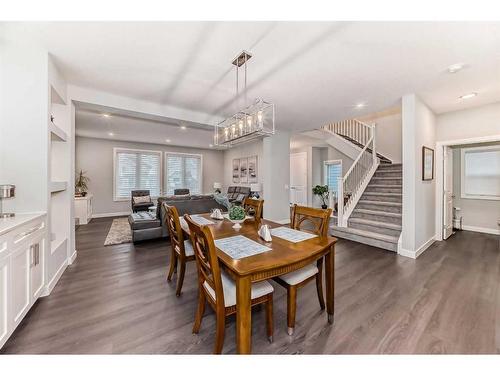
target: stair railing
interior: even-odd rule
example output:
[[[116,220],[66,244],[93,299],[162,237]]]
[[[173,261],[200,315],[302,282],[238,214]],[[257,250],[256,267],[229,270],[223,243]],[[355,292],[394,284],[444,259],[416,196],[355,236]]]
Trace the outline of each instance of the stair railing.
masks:
[[[352,165],[344,176],[338,178],[337,211],[337,226],[347,227],[347,221],[373,174],[378,166],[379,162],[376,152],[376,147],[375,126],[364,124],[356,120],[347,120],[336,124],[326,125],[333,128],[328,130],[355,140],[364,146]],[[369,152],[370,148],[373,152]]]
[[[323,130],[326,130],[333,133],[350,139],[361,145],[361,147],[366,146],[372,136],[373,129],[373,125],[367,124],[355,119],[350,119],[330,124],[323,126]]]

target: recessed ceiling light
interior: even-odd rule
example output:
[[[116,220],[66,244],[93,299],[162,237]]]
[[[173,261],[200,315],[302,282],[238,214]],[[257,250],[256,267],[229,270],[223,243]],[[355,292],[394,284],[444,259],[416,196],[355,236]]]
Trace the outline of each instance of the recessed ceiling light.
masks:
[[[181,125],[180,128],[181,130],[185,130],[188,128],[184,125]]]
[[[469,99],[474,97],[478,95],[479,94],[475,92],[471,92],[473,93],[466,94],[459,97],[459,99]]]
[[[108,135],[110,136],[114,136],[114,133],[113,132],[109,132]]]
[[[109,114],[105,113],[103,113],[102,116],[106,118],[109,118],[111,116]]]
[[[172,141],[170,139],[166,139],[165,142],[169,143]]]
[[[366,103],[359,103],[355,105],[355,108],[360,109],[365,107],[366,105]]]
[[[447,69],[448,73],[450,73],[452,74],[457,72],[461,70],[465,67],[465,64],[461,63],[455,63],[457,64],[450,65]]]

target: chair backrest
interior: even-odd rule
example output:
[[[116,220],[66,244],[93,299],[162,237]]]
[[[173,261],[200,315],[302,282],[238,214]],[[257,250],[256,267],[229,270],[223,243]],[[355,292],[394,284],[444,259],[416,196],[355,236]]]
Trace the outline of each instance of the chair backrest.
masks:
[[[248,215],[252,210],[254,213],[254,217],[256,222],[260,222],[261,221],[263,208],[264,200],[250,198],[246,197],[243,203],[243,205],[244,209],[247,214]]]
[[[223,288],[221,278],[221,272],[215,246],[212,232],[209,226],[205,225],[198,225],[191,219],[189,215],[185,214],[184,217],[188,225],[190,233],[190,237],[194,251],[198,272],[200,293],[205,291],[203,284],[206,282],[215,292],[215,302],[218,307],[223,308],[224,306],[224,299]]]
[[[297,230],[304,229],[308,230],[322,237],[326,237],[328,234],[329,222],[332,211],[330,208],[326,209],[321,209],[295,205],[294,205],[292,210],[290,227]]]
[[[150,190],[132,190],[131,193],[131,197],[148,196],[150,196]]]
[[[171,206],[163,202],[163,206],[165,211],[164,220],[164,224],[168,229],[172,246],[174,250],[178,250],[181,255],[185,256],[184,239],[183,233],[179,217],[178,212],[175,206]]]
[[[186,188],[181,188],[179,189],[174,189],[174,195],[185,195],[190,194],[190,190]]]

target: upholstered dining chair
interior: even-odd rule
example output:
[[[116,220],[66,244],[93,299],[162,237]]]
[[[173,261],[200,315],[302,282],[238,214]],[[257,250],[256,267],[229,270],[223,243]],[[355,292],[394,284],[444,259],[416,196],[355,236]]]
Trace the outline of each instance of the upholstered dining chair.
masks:
[[[180,296],[185,275],[186,263],[195,260],[194,252],[190,239],[184,239],[184,237],[179,218],[178,212],[175,206],[171,206],[163,202],[163,206],[166,214],[164,216],[164,225],[168,228],[171,244],[171,252],[170,267],[167,279],[170,282],[174,273],[179,268],[177,275],[176,295]]]
[[[253,214],[254,218],[257,223],[260,223],[262,216],[264,201],[264,200],[259,199],[255,199],[247,197],[245,199],[243,203],[243,207],[247,215]]]
[[[323,257],[314,264],[310,264],[298,270],[274,278],[275,281],[287,289],[287,316],[288,334],[293,335],[295,324],[297,297],[297,290],[311,281],[315,279],[318,298],[321,310],[324,310],[325,306],[323,291]],[[330,209],[321,209],[299,206],[295,204],[292,209],[290,228],[298,230],[306,230],[322,237],[326,237],[328,234],[329,222],[332,210]]]
[[[236,285],[232,278],[220,268],[212,232],[209,226],[201,226],[197,224],[186,214],[184,217],[189,227],[191,240],[194,250],[198,272],[198,307],[196,312],[193,333],[199,333],[207,301],[214,310],[216,315],[216,340],[213,354],[220,354],[223,348],[226,317],[236,313]],[[265,304],[267,335],[271,343],[273,339],[273,288],[269,282],[263,281],[251,284],[251,306]]]

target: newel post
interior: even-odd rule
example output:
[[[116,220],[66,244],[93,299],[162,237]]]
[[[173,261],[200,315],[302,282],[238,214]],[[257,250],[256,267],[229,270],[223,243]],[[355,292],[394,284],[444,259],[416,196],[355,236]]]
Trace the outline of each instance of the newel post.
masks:
[[[337,226],[344,226],[343,220],[344,208],[344,200],[343,177],[339,177],[337,181],[338,186],[337,191],[338,191],[337,202],[338,211],[337,214]]]

